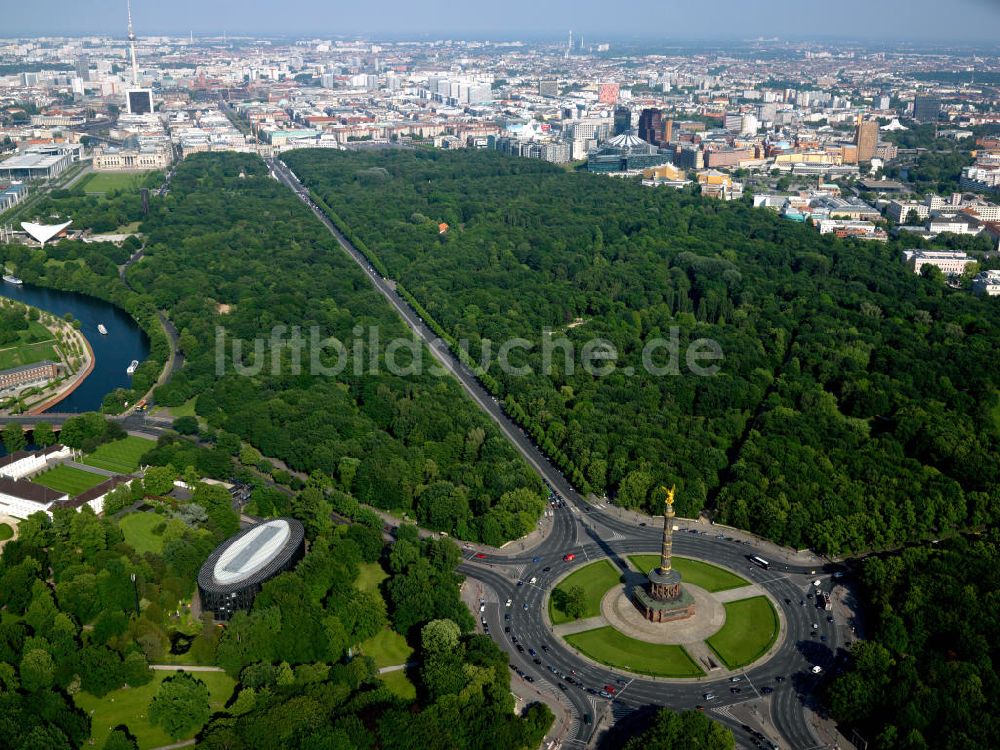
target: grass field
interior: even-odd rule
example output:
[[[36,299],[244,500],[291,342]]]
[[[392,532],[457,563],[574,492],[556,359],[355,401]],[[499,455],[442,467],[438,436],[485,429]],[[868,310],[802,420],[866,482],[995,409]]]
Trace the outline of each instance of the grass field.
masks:
[[[0,371],[46,360],[58,362],[59,358],[54,349],[53,341],[44,341],[39,343],[15,345],[0,349]]]
[[[749,581],[723,568],[704,562],[687,558],[674,556],[672,560],[672,565],[682,576],[683,580],[712,592],[717,592],[749,585]],[[660,563],[660,555],[632,555],[628,558],[639,571],[646,573]]]
[[[97,747],[101,747],[112,729],[120,724],[125,724],[136,737],[140,750],[145,750],[171,744],[175,741],[163,730],[148,721],[148,707],[160,684],[171,672],[160,671],[154,673],[154,679],[147,685],[122,689],[111,692],[101,699],[85,692],[79,692],[74,697],[75,704],[86,713],[91,714],[92,726],[91,736]],[[232,694],[235,681],[223,672],[198,672],[193,674],[207,685],[210,693],[210,705],[213,712],[221,710]]]
[[[379,563],[362,563],[360,566],[360,573],[354,584],[362,591],[377,591],[380,583],[388,577],[388,575]]]
[[[135,173],[93,173],[83,179],[79,184],[83,191],[89,193],[107,193],[115,190],[126,189],[138,189],[145,175],[145,172]]]
[[[150,512],[135,512],[125,516],[120,520],[119,525],[122,530],[126,542],[130,545],[141,555],[148,551],[155,553],[161,552],[163,544],[163,537],[152,533],[152,529],[165,520],[163,516]]]
[[[398,671],[388,672],[380,675],[380,679],[384,682],[391,692],[405,700],[414,700],[416,697],[416,688],[406,675],[403,669]]]
[[[779,623],[776,612],[768,599],[762,595],[725,604],[726,621],[721,630],[707,640],[707,644],[719,657],[728,668],[734,669],[753,662],[765,654],[778,635]]]
[[[404,637],[398,633],[388,628],[385,628],[376,635],[360,644],[360,650],[367,656],[373,657],[378,668],[408,663],[414,651],[407,643]]]
[[[587,605],[583,615],[583,619],[600,614],[600,603],[602,598],[607,591],[619,582],[620,572],[607,560],[601,560],[582,567],[560,582],[553,592],[557,590],[568,591],[575,586],[582,586],[586,595]],[[572,619],[554,605],[554,597],[550,595],[549,604],[549,615],[553,624],[559,624]]]
[[[106,477],[64,465],[58,465],[32,478],[32,482],[42,485],[61,492],[66,492],[72,497],[80,494],[84,491],[105,481]]]
[[[578,650],[600,663],[638,673],[656,676],[680,678],[697,677],[704,674],[682,646],[650,643],[631,638],[609,626],[566,636],[565,640]]]
[[[83,463],[88,465],[122,474],[127,474],[135,471],[139,464],[139,458],[145,453],[155,447],[155,442],[150,440],[133,436],[128,436],[123,439],[100,445],[95,451],[84,458]]]
[[[5,523],[0,523],[0,541],[4,541],[8,540],[12,538],[14,533],[13,528],[9,525]]]

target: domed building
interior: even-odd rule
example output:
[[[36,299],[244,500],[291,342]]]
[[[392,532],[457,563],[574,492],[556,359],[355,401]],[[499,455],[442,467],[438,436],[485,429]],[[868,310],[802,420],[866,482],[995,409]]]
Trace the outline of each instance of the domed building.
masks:
[[[659,148],[639,138],[633,130],[610,139],[588,156],[588,171],[606,173],[637,171],[671,162],[670,154],[661,152]]]
[[[213,612],[216,620],[229,620],[236,610],[249,609],[264,582],[293,567],[304,555],[305,550],[303,525],[298,521],[290,518],[280,518],[253,526],[228,539],[216,548],[201,567],[197,578],[202,609]]]

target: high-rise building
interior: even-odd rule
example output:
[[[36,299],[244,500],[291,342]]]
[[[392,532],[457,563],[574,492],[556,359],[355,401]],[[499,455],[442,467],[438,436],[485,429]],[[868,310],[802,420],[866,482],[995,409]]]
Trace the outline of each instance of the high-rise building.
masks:
[[[540,96],[555,97],[559,95],[559,85],[557,80],[540,80],[538,84],[538,92]]]
[[[651,144],[657,144],[662,141],[663,135],[663,111],[657,108],[648,108],[641,111],[639,120],[638,133],[639,138]]]
[[[855,139],[854,142],[857,147],[858,159],[859,162],[870,162],[874,157],[879,135],[879,127],[877,121],[859,121],[856,127]]]
[[[614,111],[614,135],[619,135],[628,131],[631,129],[631,120],[632,114],[630,108],[623,106],[617,106]]]
[[[86,83],[90,80],[90,64],[89,57],[84,54],[77,58],[75,66],[76,76]]]
[[[612,105],[617,104],[619,95],[620,87],[618,83],[601,83],[598,88],[598,102]]]
[[[931,96],[918,96],[914,98],[913,115],[914,120],[921,122],[936,122],[939,117],[941,109],[941,102],[939,98]]]
[[[726,112],[724,119],[724,129],[732,131],[738,131],[742,128],[743,118],[741,112]]]
[[[664,123],[663,132],[663,143],[666,144],[670,143],[672,141],[673,133],[673,119],[666,119]]]

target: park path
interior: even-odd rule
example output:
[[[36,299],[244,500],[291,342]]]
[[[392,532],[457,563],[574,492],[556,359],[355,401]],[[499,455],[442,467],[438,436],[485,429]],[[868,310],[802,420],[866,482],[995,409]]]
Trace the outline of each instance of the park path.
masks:
[[[608,623],[603,614],[592,617],[573,621],[553,626],[553,633],[560,636],[564,636],[595,629],[608,625]]]
[[[176,664],[178,665],[162,664],[152,664],[149,669],[161,671],[175,671],[198,672],[224,672],[224,668],[213,666],[191,665]]]
[[[76,469],[90,473],[108,477],[112,477],[118,475],[114,472],[97,467],[88,465],[74,461],[66,461],[63,465]]]
[[[193,738],[181,741],[167,745],[152,749],[155,750],[173,750],[184,747],[193,746],[197,741]]]
[[[407,668],[417,665],[418,662],[412,661],[402,664],[392,665],[383,667],[378,670],[379,674],[383,674],[392,672],[401,671]]]

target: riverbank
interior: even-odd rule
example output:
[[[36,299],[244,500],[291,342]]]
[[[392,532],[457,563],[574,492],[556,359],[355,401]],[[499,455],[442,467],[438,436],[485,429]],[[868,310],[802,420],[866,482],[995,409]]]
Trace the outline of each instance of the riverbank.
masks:
[[[85,360],[82,368],[68,380],[62,383],[54,395],[43,403],[27,410],[27,415],[38,415],[67,398],[77,389],[92,372],[95,366],[96,360],[92,347],[86,337],[79,331],[71,329],[82,345],[85,352]]]
[[[3,397],[4,408],[0,410],[0,415],[18,413],[34,415],[66,398],[84,381],[94,368],[95,356],[89,342],[79,329],[79,324],[57,316],[51,312],[16,300],[2,300],[2,306],[10,313],[21,313],[27,318],[29,335],[39,343],[10,347],[4,350],[5,357],[16,366],[20,360],[24,366],[38,362],[54,362],[61,372],[54,378],[38,383],[27,382],[19,386],[12,386],[8,395]],[[48,334],[39,333],[43,328]]]

